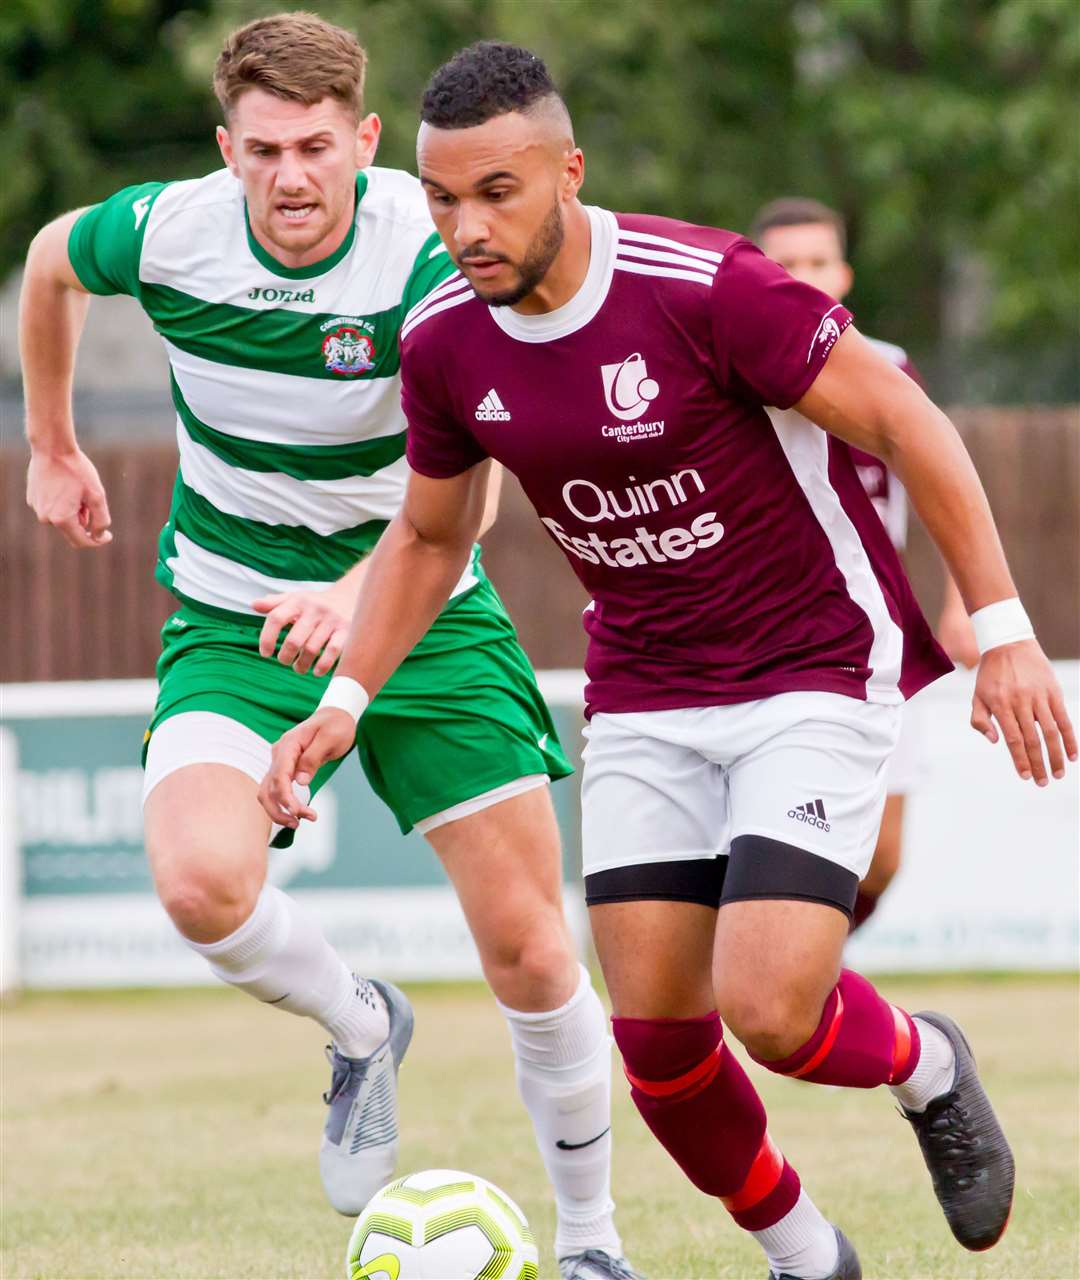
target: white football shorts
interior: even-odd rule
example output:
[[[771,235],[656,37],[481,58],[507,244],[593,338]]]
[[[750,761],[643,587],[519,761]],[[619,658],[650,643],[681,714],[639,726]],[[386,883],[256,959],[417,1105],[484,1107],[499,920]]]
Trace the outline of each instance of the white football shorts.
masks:
[[[888,795],[906,795],[916,789],[927,772],[925,760],[923,723],[920,706],[916,700],[903,705],[901,725],[897,743],[887,765],[886,788]]]
[[[759,835],[807,850],[863,878],[877,840],[886,791],[887,764],[900,730],[901,708],[823,692],[793,692],[740,704],[638,713],[597,713],[586,728],[582,793],[584,874],[649,863],[699,860],[726,855],[736,836]]]

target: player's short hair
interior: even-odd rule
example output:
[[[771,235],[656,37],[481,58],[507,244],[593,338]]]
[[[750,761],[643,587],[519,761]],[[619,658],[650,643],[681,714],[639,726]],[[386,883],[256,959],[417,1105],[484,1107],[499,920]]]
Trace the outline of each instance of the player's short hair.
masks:
[[[325,21],[314,13],[299,11],[281,13],[249,22],[229,35],[214,67],[213,89],[227,120],[241,94],[256,87],[284,99],[312,106],[327,97],[335,98],[359,119],[363,113],[363,94],[367,55],[351,32]]]
[[[566,109],[544,62],[534,53],[516,45],[495,41],[479,41],[461,50],[431,76],[422,99],[421,118],[423,122],[440,129],[458,129],[480,125],[495,117],[512,112],[528,112],[539,104],[553,102]]]
[[[836,231],[842,255],[847,253],[847,234],[844,219],[837,211],[814,199],[798,197],[783,197],[769,202],[757,211],[752,221],[749,234],[751,239],[759,245],[765,232],[776,227],[815,224],[829,225]]]

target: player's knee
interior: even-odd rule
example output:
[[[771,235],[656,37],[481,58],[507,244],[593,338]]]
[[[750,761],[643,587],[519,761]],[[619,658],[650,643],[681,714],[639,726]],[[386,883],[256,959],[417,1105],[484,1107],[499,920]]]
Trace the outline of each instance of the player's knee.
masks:
[[[229,877],[204,865],[158,876],[157,885],[160,901],[175,926],[185,937],[198,942],[218,941],[233,932],[247,919],[254,907],[258,891],[236,877]]]
[[[579,970],[561,916],[542,925],[511,934],[485,949],[485,971],[496,997],[504,1004],[517,1009],[553,1007],[569,997],[567,987],[571,993]]]
[[[754,1057],[770,1061],[788,1057],[808,1041],[816,1029],[821,1015],[820,1006],[815,1007],[805,992],[795,987],[784,989],[769,989],[766,984],[750,985],[717,991],[717,1007],[724,1024]]]

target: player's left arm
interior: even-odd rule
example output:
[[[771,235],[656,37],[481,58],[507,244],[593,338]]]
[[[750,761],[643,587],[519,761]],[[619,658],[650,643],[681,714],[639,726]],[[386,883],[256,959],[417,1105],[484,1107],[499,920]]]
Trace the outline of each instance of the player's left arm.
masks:
[[[898,475],[953,576],[967,610],[984,634],[973,703],[972,726],[995,743],[1001,730],[1020,777],[1045,785],[1049,779],[1038,729],[1042,732],[1053,777],[1064,777],[1065,757],[1077,761],[1077,742],[1057,679],[1025,619],[981,482],[955,427],[912,380],[884,358],[851,326],[840,337],[816,379],[795,407],[825,430],[880,458]]]
[[[365,557],[354,565],[336,582],[321,590],[284,592],[266,595],[251,603],[256,612],[266,615],[260,634],[259,649],[261,656],[271,658],[276,655],[279,662],[302,674],[312,669],[316,677],[328,674],[339,660],[347,638],[350,621],[371,557]],[[503,471],[498,463],[491,464],[483,514],[477,536],[482,538],[495,522],[498,513]],[[284,630],[285,634],[279,649],[278,640]]]

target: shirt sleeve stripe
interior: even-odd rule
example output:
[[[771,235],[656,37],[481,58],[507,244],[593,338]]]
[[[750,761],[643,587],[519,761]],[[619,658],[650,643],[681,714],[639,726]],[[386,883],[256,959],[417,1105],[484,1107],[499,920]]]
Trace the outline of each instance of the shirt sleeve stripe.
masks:
[[[719,267],[673,251],[655,250],[633,245],[620,244],[618,251],[620,255],[637,259],[671,264],[698,271],[703,271],[714,276]]]
[[[649,233],[630,230],[620,227],[619,232],[620,247],[626,241],[635,241],[669,250],[673,250],[688,256],[698,258],[718,265],[724,261],[724,253],[696,247],[670,238]]]
[[[615,269],[638,274],[685,280],[698,283],[710,288],[713,284],[713,276],[706,274],[702,271],[693,271],[659,265],[653,265],[624,259],[620,257],[615,260]]]
[[[467,287],[466,291],[444,298],[425,309],[404,324],[401,331],[401,339],[404,340],[418,326],[438,313],[469,301],[473,296],[471,287]]]
[[[430,305],[444,297],[461,289],[467,282],[459,272],[455,272],[412,306],[406,313],[403,323],[407,324]]]

